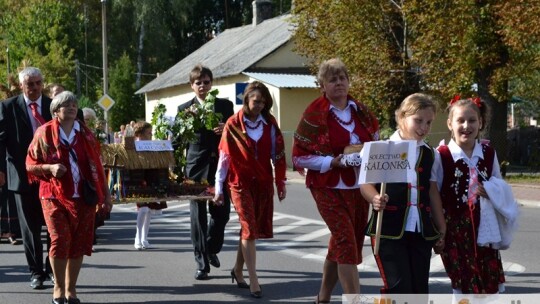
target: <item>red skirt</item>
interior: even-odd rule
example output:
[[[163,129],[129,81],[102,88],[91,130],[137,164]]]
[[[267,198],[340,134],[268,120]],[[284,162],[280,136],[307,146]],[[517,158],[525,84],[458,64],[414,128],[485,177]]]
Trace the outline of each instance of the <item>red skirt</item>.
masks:
[[[326,259],[341,264],[354,264],[359,265],[362,261],[362,251],[369,210],[369,205],[363,198],[359,189],[340,189],[318,188],[311,187],[310,189],[320,214],[327,225],[331,233]]]
[[[272,183],[264,185],[258,182],[254,182],[248,185],[236,186],[230,186],[230,197],[232,202],[239,217],[239,221],[241,226],[241,230],[240,235],[242,239],[250,240],[264,238],[273,238],[273,199],[274,189]]]
[[[45,220],[51,239],[51,246],[48,255],[55,258],[64,259],[78,258],[84,255],[90,256],[92,252],[92,248],[94,235],[94,224],[96,211],[96,207],[88,205],[79,198],[65,201],[66,204],[74,204],[74,213],[69,212],[67,208],[58,200],[54,199],[50,200],[42,200],[42,207]]]

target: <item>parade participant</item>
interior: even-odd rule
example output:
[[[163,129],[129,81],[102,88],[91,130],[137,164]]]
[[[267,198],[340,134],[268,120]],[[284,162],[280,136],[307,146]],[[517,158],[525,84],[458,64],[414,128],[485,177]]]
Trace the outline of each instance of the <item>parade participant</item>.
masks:
[[[310,190],[317,205],[318,210],[331,232],[327,255],[324,263],[321,286],[317,298],[318,304],[330,301],[333,289],[339,280],[345,294],[359,294],[360,288],[357,266],[362,260],[363,234],[368,217],[369,205],[363,198],[358,185],[356,169],[341,162],[345,147],[378,139],[379,133],[378,121],[365,105],[357,101],[348,95],[350,85],[348,71],[340,59],[331,59],[321,64],[317,76],[323,95],[312,102],[305,111],[294,135],[293,158],[294,167],[302,172],[307,168],[306,185]]]
[[[151,202],[149,203],[136,203],[137,209],[137,219],[136,232],[134,246],[137,250],[149,249],[154,247],[148,242],[148,236],[152,214],[152,210],[161,210],[167,208],[166,202],[159,203],[157,202]],[[134,130],[135,140],[152,140],[152,125],[144,121],[134,123]],[[145,170],[151,175],[151,170]]]
[[[43,77],[41,71],[34,67],[28,67],[19,72],[19,78],[22,94],[0,102],[0,160],[0,182],[6,179],[8,191],[14,196],[21,231],[24,250],[30,273],[30,286],[34,289],[44,289],[44,280],[53,276],[48,257],[43,263],[43,246],[41,236],[42,227],[45,223],[41,204],[38,197],[38,184],[29,184],[25,163],[26,154],[34,133],[37,128],[52,118],[49,109],[52,100],[42,93],[43,87]]]
[[[274,191],[273,182],[275,181],[279,200],[282,201],[286,196],[285,180],[286,166],[284,147],[284,140],[276,120],[270,113],[273,101],[268,88],[260,82],[255,81],[247,86],[244,92],[243,108],[227,121],[219,146],[220,154],[216,176],[216,185],[215,202],[222,205],[226,189],[230,189],[231,200],[238,214],[241,227],[240,238],[235,265],[231,271],[232,282],[236,280],[238,288],[249,288],[251,296],[255,298],[262,298],[262,289],[259,282],[256,270],[256,240],[273,238],[273,199]],[[245,262],[249,275],[249,286],[243,279],[243,268]],[[223,183],[229,184],[224,190]]]
[[[451,281],[454,294],[493,294],[504,291],[505,278],[499,250],[489,247],[478,246],[477,241],[481,210],[479,202],[481,196],[488,197],[482,184],[492,177],[502,178],[496,153],[492,147],[479,143],[479,134],[486,124],[487,105],[478,98],[470,99],[461,99],[459,97],[452,100],[447,110],[448,114],[447,126],[451,133],[451,140],[448,145],[443,145],[438,148],[441,156],[441,166],[438,179],[448,229],[446,235],[445,248],[441,255],[446,271]]]
[[[440,161],[438,153],[424,141],[430,130],[437,111],[436,103],[428,95],[417,93],[405,98],[395,113],[395,119],[399,129],[388,139],[392,141],[412,140],[416,142],[414,170],[416,174],[408,175],[408,182],[398,183],[388,183],[384,197],[380,193],[380,185],[364,184],[360,186],[364,198],[373,205],[374,212],[384,210],[381,228],[381,235],[378,254],[375,256],[384,285],[381,290],[381,294],[429,294],[428,288],[430,264],[433,246],[436,242],[436,251],[440,252],[444,246],[444,235],[446,228],[442,212],[441,201],[436,182],[436,168]],[[376,224],[379,213],[373,212],[367,228],[367,235],[371,235],[372,247],[375,247]]]
[[[99,144],[90,130],[76,120],[78,105],[75,95],[67,90],[55,96],[50,106],[50,112],[54,118],[37,129],[28,149],[26,164],[29,181],[38,183],[43,213],[51,239],[51,245],[49,256],[55,279],[52,303],[65,303],[74,304],[81,303],[77,297],[76,284],[82,264],[84,255],[91,256],[92,250],[96,204],[104,204],[109,211],[112,207],[111,199],[100,158]]]
[[[190,200],[191,237],[197,268],[194,276],[196,280],[207,280],[211,265],[219,269],[220,263],[217,254],[222,250],[225,226],[229,220],[230,206],[228,191],[224,191],[224,203],[220,206],[210,203],[207,209],[208,200]],[[214,112],[223,115],[220,124],[212,130],[207,130],[203,128],[196,130],[196,139],[188,144],[186,155],[187,162],[185,168],[185,177],[199,183],[206,180],[212,187],[215,183],[215,175],[219,155],[218,146],[225,122],[234,112],[232,102],[226,99],[216,98],[214,105]],[[187,111],[195,104],[204,104],[206,97],[212,86],[213,76],[211,70],[201,65],[196,65],[190,73],[190,85],[196,96],[191,100],[178,107],[178,112]],[[207,219],[210,212],[210,220]]]

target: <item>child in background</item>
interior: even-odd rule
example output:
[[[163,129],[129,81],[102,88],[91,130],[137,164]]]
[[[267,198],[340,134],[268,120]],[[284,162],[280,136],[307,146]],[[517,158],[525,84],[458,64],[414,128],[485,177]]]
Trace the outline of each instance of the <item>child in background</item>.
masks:
[[[442,211],[442,204],[437,187],[435,169],[440,161],[439,154],[424,141],[429,132],[437,111],[435,102],[427,95],[418,93],[407,96],[395,113],[398,130],[390,137],[390,141],[409,140],[417,141],[415,170],[417,174],[407,183],[388,183],[385,196],[380,195],[380,185],[368,184],[360,185],[363,197],[373,205],[375,211],[384,210],[381,233],[379,253],[376,258],[384,285],[380,292],[384,294],[429,294],[428,285],[431,255],[434,244],[437,252],[444,248],[444,236],[446,228]],[[374,238],[378,213],[373,211],[366,233],[372,237],[372,246],[374,246]]]
[[[137,203],[138,214],[137,215],[137,221],[136,234],[135,238],[134,247],[138,250],[154,248],[148,243],[148,234],[151,220],[152,210],[160,210],[168,207],[165,202],[160,203],[154,202],[149,203]],[[147,122],[142,121],[135,124],[134,132],[135,140],[152,140],[152,125]]]
[[[441,255],[446,271],[451,281],[454,294],[474,294],[481,293],[492,294],[504,291],[504,284],[505,280],[499,251],[488,247],[481,247],[477,245],[478,229],[480,221],[480,211],[479,196],[488,197],[481,182],[487,181],[492,176],[501,178],[499,163],[494,149],[478,141],[479,133],[485,126],[487,107],[479,98],[471,99],[460,99],[457,95],[449,104],[447,125],[452,138],[449,144],[438,147],[441,158],[441,167],[438,171],[438,184],[443,202],[443,207],[447,224],[446,245]]]

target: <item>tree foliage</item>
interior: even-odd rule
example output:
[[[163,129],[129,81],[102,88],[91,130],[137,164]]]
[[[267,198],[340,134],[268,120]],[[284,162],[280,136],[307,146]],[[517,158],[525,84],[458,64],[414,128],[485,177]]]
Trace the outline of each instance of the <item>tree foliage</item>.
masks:
[[[46,83],[61,82],[67,89],[76,92],[81,98],[95,102],[103,95],[102,42],[102,8],[106,8],[107,28],[107,57],[110,64],[108,93],[118,104],[110,109],[111,118],[124,120],[129,115],[134,115],[131,119],[144,117],[142,107],[137,106],[124,113],[124,105],[136,101],[136,105],[142,103],[142,96],[133,97],[135,91],[227,28],[249,24],[252,20],[252,0],[108,0],[104,2],[93,0],[0,0],[0,66],[6,69],[0,68],[1,98],[18,93],[16,75],[19,70],[28,65],[39,67],[43,73]],[[275,14],[284,13],[290,8],[291,0],[273,0]],[[129,76],[125,72],[129,64],[132,68]],[[8,82],[7,70],[11,72],[12,81]],[[120,123],[114,120],[112,125],[116,127]],[[138,108],[137,114],[130,111]],[[9,47],[9,59],[6,51]]]
[[[487,135],[503,159],[505,154],[506,128],[506,102],[514,95],[537,97],[540,91],[535,85],[540,65],[538,44],[540,35],[539,23],[540,3],[517,0],[501,1],[440,0],[382,1],[346,0],[342,1],[322,0],[320,4],[315,6],[308,0],[295,1],[294,21],[297,30],[295,36],[298,51],[313,59],[314,70],[321,61],[334,57],[340,57],[350,69],[353,94],[369,104],[384,119],[389,119],[394,108],[408,94],[418,91],[426,91],[440,97],[444,104],[456,93],[479,95],[492,109],[492,119],[488,122]]]
[[[132,120],[137,120],[144,119],[144,101],[140,96],[134,95],[135,87],[134,77],[135,73],[135,67],[132,63],[128,55],[125,54],[119,58],[110,69],[110,87],[109,94],[116,102],[113,107],[114,111],[110,111],[110,124],[114,129],[118,129],[120,125],[128,123]]]

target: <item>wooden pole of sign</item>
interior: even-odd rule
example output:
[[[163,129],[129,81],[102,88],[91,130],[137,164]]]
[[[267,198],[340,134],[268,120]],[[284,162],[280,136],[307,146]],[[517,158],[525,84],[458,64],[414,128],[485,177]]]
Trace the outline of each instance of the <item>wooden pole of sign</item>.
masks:
[[[384,209],[380,209],[382,210],[379,210],[377,215],[376,230],[374,248],[374,256],[378,255],[380,242],[381,232],[382,221],[384,212]],[[380,196],[384,197],[386,190],[386,183],[381,183]]]

